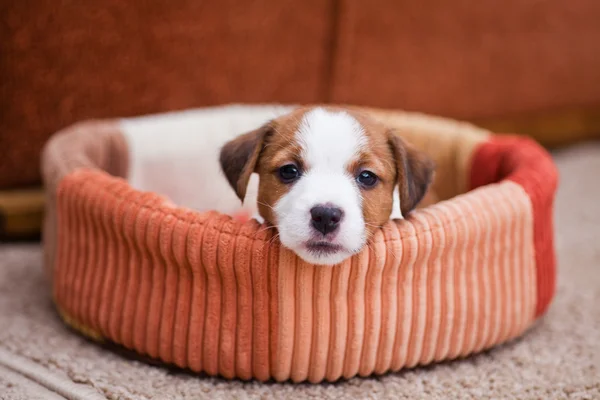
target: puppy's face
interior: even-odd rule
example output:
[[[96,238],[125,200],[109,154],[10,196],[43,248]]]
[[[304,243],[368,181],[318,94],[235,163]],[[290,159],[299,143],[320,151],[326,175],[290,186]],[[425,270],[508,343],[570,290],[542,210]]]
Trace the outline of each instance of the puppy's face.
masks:
[[[259,174],[258,208],[261,215],[266,221],[278,228],[282,244],[292,250],[307,262],[328,265],[336,264],[361,250],[373,232],[389,220],[394,205],[393,192],[398,187],[402,216],[411,211],[425,194],[432,177],[433,163],[426,157],[405,144],[397,134],[365,115],[339,108],[301,108],[270,122],[257,130],[238,137],[224,146],[221,153],[221,166],[230,183],[243,201],[250,176],[254,172]]]

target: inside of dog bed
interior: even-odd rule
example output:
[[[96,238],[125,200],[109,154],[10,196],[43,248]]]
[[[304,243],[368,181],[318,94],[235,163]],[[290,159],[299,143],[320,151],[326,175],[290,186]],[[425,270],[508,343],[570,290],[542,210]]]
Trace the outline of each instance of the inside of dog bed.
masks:
[[[225,108],[193,110],[121,120],[121,127],[127,142],[129,156],[128,181],[135,189],[154,192],[164,196],[176,205],[200,211],[215,210],[229,215],[240,211],[242,205],[222,173],[218,162],[220,149],[224,142],[258,127],[269,120],[290,111],[292,106],[271,107],[257,106],[234,106]],[[391,127],[396,128],[405,139],[421,150],[427,152],[435,161],[437,165],[435,178],[429,194],[423,203],[427,205],[453,197],[465,191],[467,186],[466,177],[470,153],[475,144],[484,138],[487,132],[468,124],[417,114],[368,110],[376,117]],[[256,174],[251,177],[251,182],[259,180]],[[253,199],[252,193],[248,193],[247,199]]]

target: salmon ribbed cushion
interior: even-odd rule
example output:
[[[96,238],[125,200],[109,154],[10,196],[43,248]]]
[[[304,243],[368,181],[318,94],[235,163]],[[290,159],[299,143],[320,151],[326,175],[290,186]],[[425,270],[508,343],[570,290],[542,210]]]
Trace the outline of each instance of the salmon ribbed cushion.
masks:
[[[82,122],[53,136],[43,152],[43,173],[48,195],[47,214],[44,230],[46,271],[52,279],[54,301],[65,321],[86,335],[115,343],[170,364],[228,378],[316,382],[376,374],[466,356],[522,335],[548,308],[555,286],[552,210],[558,175],[548,152],[529,139],[494,134],[464,123],[412,113],[367,109],[377,118],[398,129],[410,142],[436,159],[438,170],[430,196],[436,201],[412,212],[406,220],[389,221],[362,252],[335,267],[310,266],[280,244],[273,232],[254,221],[240,222],[223,211],[201,210],[200,201],[211,196],[207,181],[192,191],[203,172],[190,167],[200,135],[240,134],[291,108],[266,106],[228,106],[122,120]],[[167,171],[170,179],[159,180],[160,171]]]

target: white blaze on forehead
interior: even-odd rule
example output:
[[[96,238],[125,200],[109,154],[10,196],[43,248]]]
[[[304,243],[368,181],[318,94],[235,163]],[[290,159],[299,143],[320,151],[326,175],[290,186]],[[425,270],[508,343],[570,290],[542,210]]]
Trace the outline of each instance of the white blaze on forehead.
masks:
[[[299,127],[297,139],[302,149],[302,157],[308,168],[335,170],[345,169],[349,162],[356,157],[361,149],[367,145],[367,140],[363,128],[357,120],[347,113],[343,112],[331,112],[321,108],[317,108],[305,114]]]

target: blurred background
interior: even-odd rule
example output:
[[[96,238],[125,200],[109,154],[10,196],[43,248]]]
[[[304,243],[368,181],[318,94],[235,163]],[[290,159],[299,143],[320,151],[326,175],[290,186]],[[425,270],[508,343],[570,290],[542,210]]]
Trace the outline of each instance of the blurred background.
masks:
[[[0,240],[39,236],[44,195],[40,183],[40,152],[47,139],[55,132],[80,120],[131,116],[230,103],[341,103],[417,111],[470,121],[496,131],[529,135],[551,149],[600,135],[600,2],[596,0],[507,0],[486,2],[427,0],[416,2],[392,0],[303,0],[203,1],[191,0],[151,1],[0,0]]]

